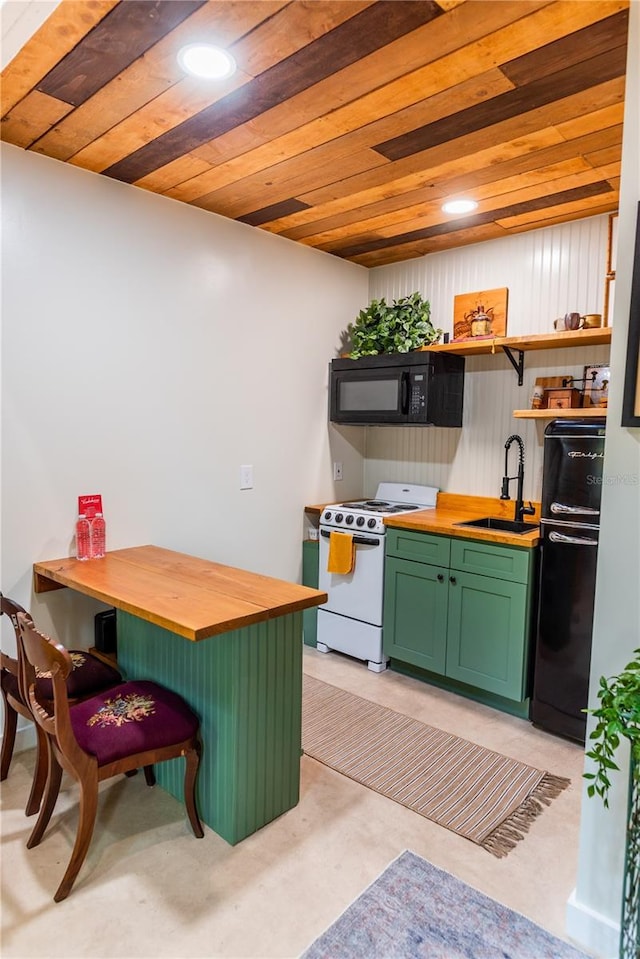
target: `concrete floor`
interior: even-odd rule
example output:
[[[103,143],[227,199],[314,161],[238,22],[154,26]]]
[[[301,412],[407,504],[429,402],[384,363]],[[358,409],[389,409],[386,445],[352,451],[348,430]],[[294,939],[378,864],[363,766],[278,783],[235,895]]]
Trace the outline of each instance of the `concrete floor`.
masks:
[[[571,786],[555,799],[533,825],[528,836],[504,859],[497,859],[483,849],[304,756],[299,805],[234,848],[205,827],[205,838],[197,841],[190,832],[182,805],[161,790],[146,788],[143,776],[104,783],[95,834],[85,863],[68,900],[56,905],[51,898],[66,866],[75,835],[77,791],[67,777],[45,839],[31,852],[24,847],[33,822],[23,816],[33,765],[33,750],[15,755],[7,782],[2,784],[2,955],[4,959],[130,957],[296,957],[405,849],[410,849],[563,938],[566,902],[575,884],[583,749],[533,728],[530,724],[392,672],[375,675],[358,662],[334,653],[324,655],[305,647],[304,669],[309,674],[393,709],[517,759],[571,779]]]

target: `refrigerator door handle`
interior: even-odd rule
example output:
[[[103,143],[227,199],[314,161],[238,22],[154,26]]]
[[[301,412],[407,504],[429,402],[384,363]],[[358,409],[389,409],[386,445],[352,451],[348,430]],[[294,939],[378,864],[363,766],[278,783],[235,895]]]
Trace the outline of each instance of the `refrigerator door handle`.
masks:
[[[587,546],[598,546],[598,540],[586,537],[570,536],[555,531],[551,531],[549,535],[549,540],[555,543],[580,545]]]
[[[600,516],[600,510],[594,509],[589,507],[573,506],[556,502],[552,502],[550,506],[551,513],[558,514],[562,514]]]

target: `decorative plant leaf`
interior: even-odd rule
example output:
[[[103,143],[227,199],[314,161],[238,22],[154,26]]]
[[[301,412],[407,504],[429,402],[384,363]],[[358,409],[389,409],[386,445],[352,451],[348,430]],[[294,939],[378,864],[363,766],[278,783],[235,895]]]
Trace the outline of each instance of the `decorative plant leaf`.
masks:
[[[349,328],[352,345],[350,356],[355,359],[364,356],[391,353],[405,353],[424,345],[436,342],[442,334],[442,330],[434,328],[430,319],[430,305],[417,291],[412,294],[394,301],[390,306],[384,299],[372,300],[368,308],[360,311],[356,320]]]
[[[595,772],[584,773],[584,778],[592,781],[586,790],[589,797],[597,795],[602,798],[604,806],[608,808],[608,793],[612,783],[606,773],[611,770],[618,771],[619,767],[613,759],[623,737],[629,741],[634,761],[635,776],[640,780],[640,649],[635,649],[636,658],[626,666],[620,674],[610,679],[601,676],[597,694],[600,704],[598,708],[585,710],[599,720],[588,738],[594,741],[594,745],[585,755],[595,763]]]

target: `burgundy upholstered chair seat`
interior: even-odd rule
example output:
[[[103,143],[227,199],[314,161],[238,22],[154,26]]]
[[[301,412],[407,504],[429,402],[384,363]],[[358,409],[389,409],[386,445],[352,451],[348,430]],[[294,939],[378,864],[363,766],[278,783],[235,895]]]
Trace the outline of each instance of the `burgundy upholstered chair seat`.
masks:
[[[82,749],[96,757],[99,766],[103,766],[135,753],[140,753],[173,745],[189,739],[198,732],[199,720],[181,697],[167,688],[150,681],[131,681],[117,686],[71,707],[70,712],[71,723],[76,740]]]
[[[83,699],[122,682],[122,677],[117,669],[106,664],[86,650],[68,650],[73,664],[72,670],[67,679],[67,691],[70,700]],[[51,678],[40,674],[37,680],[37,695],[39,699],[53,699],[53,692]]]

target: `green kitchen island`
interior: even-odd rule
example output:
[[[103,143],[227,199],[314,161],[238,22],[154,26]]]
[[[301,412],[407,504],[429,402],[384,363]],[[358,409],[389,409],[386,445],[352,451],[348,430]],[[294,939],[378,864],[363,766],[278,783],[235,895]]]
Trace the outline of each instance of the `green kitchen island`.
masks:
[[[39,594],[66,586],[117,608],[118,666],[128,679],[150,679],[163,684],[183,696],[200,718],[203,750],[197,787],[198,808],[203,821],[228,842],[234,845],[297,804],[299,797],[301,740],[302,654],[302,611],[327,601],[324,592],[150,545],[108,552],[102,560],[83,561],[70,558],[34,563],[34,590]],[[178,799],[183,800],[183,759],[176,759],[156,766],[158,783]]]

